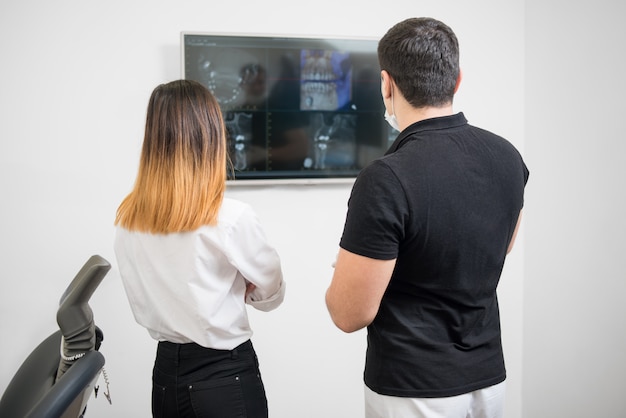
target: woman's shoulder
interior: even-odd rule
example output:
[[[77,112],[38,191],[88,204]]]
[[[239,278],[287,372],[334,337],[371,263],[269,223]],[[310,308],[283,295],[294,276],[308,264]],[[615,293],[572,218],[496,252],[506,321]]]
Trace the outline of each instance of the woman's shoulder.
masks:
[[[236,211],[240,210],[241,211],[249,209],[250,205],[247,203],[237,199],[226,197],[224,197],[221,208],[222,211]]]
[[[224,224],[228,224],[236,222],[244,216],[255,216],[251,206],[247,203],[236,199],[224,197],[222,204],[219,214],[219,223]]]

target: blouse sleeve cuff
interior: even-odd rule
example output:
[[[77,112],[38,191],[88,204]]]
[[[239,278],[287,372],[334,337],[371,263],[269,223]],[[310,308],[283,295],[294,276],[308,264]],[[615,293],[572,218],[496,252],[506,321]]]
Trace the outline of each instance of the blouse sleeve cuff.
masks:
[[[263,299],[259,299],[255,291],[251,292],[246,298],[246,303],[258,310],[266,312],[270,311],[276,308],[283,302],[285,293],[286,284],[283,280],[278,290],[271,296],[267,298]]]

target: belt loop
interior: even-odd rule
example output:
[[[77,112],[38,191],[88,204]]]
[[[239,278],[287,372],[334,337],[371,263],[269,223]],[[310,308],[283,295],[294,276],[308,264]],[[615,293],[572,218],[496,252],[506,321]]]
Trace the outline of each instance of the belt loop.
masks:
[[[236,348],[232,350],[231,351],[231,360],[235,360],[238,359],[238,349]]]

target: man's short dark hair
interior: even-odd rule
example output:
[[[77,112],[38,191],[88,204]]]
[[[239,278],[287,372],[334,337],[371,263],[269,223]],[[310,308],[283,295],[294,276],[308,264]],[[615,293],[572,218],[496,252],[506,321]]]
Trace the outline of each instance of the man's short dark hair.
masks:
[[[459,72],[459,50],[458,41],[452,29],[440,21],[430,18],[410,18],[396,24],[383,36],[378,45],[378,55],[380,67],[389,73],[405,99],[414,107],[438,107],[452,103]]]

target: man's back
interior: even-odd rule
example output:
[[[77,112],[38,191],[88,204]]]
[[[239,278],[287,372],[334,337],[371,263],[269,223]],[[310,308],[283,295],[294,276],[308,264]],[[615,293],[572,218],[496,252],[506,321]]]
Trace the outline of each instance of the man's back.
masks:
[[[387,259],[396,258],[396,266],[375,319],[368,329],[368,349],[365,376],[367,385],[378,393],[400,396],[451,396],[503,381],[505,374],[501,345],[496,289],[510,240],[522,205],[526,170],[519,154],[512,145],[500,137],[468,125],[462,113],[453,116],[424,120],[405,129],[385,156],[363,171],[354,186],[344,235],[341,242],[342,248],[367,257]],[[359,227],[364,224],[372,226],[366,231]]]

